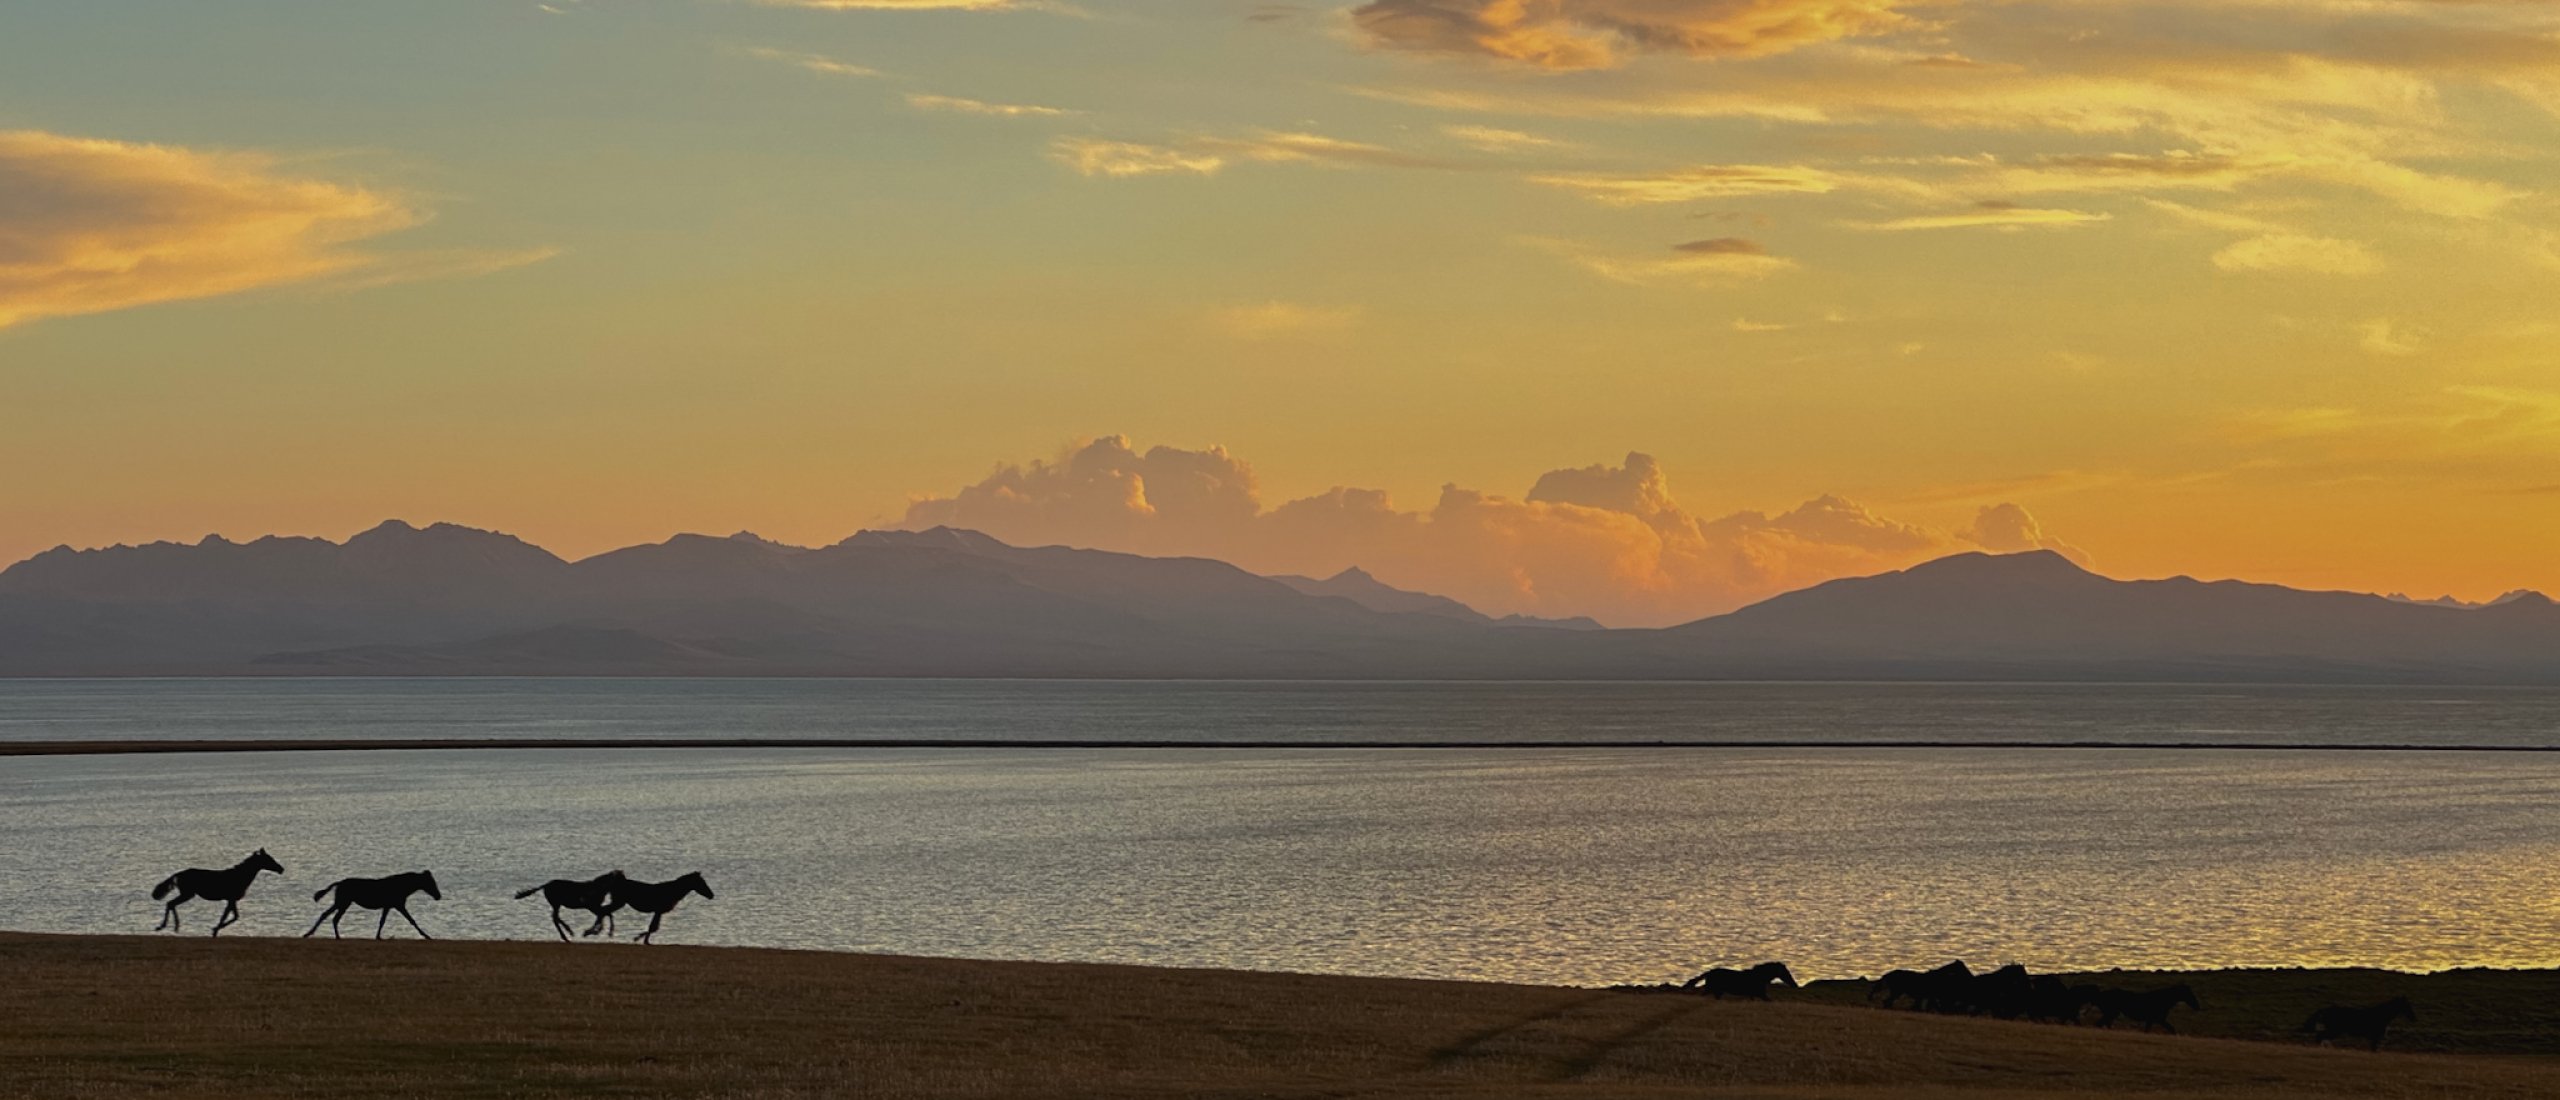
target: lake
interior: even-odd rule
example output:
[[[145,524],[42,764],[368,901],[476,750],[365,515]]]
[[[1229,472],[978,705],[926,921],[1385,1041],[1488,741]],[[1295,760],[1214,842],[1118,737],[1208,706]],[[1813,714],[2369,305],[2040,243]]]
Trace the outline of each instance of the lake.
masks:
[[[710,749],[377,751],[0,758],[0,926],[33,931],[146,932],[159,917],[148,887],[179,866],[224,866],[263,844],[289,868],[252,891],[236,934],[299,935],[319,909],[309,893],[341,876],[434,868],[447,898],[417,903],[418,919],[440,937],[548,937],[544,906],[509,896],[544,879],[620,868],[653,880],[700,869],[719,892],[670,916],[662,941],[1577,983],[1672,979],[1703,965],[1785,959],[1808,977],[1859,974],[1953,958],[2066,966],[2560,966],[2560,756],[2476,753],[1892,748],[1829,749]],[[1254,685],[777,681],[0,681],[0,735],[11,738],[557,736],[1237,737],[1257,740],[1694,738],[2206,740],[2551,744],[2560,696],[2537,691],[1827,685]],[[191,935],[211,926],[212,906],[187,912]]]

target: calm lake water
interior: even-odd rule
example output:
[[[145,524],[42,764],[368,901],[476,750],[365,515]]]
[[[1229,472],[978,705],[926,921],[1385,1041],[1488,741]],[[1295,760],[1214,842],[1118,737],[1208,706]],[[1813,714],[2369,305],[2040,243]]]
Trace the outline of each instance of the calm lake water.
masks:
[[[147,931],[159,916],[147,888],[178,866],[221,866],[264,844],[289,868],[253,890],[235,933],[297,936],[318,910],[309,893],[337,877],[433,867],[447,895],[414,908],[440,937],[548,937],[544,906],[509,895],[544,879],[621,867],[647,879],[701,870],[719,892],[670,916],[663,941],[1584,983],[1673,978],[1699,965],[1784,958],[1809,975],[1849,975],[1954,957],[2046,967],[2275,965],[2560,966],[2560,756],[2439,752],[1875,749],[496,750],[0,758],[0,927],[45,931]],[[1559,738],[1574,730],[1609,737],[2071,737],[2552,744],[2560,697],[2532,692],[2298,689],[1692,685],[1342,685],[164,681],[0,684],[0,725],[9,737],[629,735]],[[215,909],[196,903],[189,929],[208,928]]]

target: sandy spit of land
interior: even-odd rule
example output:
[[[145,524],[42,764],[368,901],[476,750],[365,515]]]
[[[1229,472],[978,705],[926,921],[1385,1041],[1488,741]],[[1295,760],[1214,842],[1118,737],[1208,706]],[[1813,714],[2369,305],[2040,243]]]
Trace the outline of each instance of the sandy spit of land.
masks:
[[[1892,1012],[1856,1006],[1845,986],[1817,987],[1775,1005],[1555,987],[619,944],[89,937],[0,934],[0,1093],[12,1097],[220,1096],[649,1097],[1780,1097],[2544,1097],[2560,1095],[2560,1062],[2522,1053],[2549,1039],[2560,979],[2548,972],[2485,972],[2414,979],[2363,972],[2255,972],[2205,992],[2207,1008],[2261,986],[2309,999],[2319,981],[2408,985],[2442,1002],[2472,985],[2505,1030],[2435,1035],[2506,1053],[2370,1053],[2228,1038],[2179,1037]]]

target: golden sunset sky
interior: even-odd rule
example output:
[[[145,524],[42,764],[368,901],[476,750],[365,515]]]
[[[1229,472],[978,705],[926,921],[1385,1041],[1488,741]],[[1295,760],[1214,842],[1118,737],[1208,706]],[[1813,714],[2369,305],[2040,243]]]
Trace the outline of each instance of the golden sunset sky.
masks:
[[[502,529],[572,557],[691,530],[826,544],[863,527],[958,522],[1008,539],[1226,557],[1259,571],[1329,573],[1348,565],[1496,610],[1670,623],[1821,579],[1968,549],[2058,548],[2113,576],[2212,576],[2473,599],[2560,582],[2560,5],[2519,0],[1381,0],[1349,6],[1174,0],[592,0],[88,2],[14,5],[0,19],[0,561],[58,545],[355,532],[389,516]]]

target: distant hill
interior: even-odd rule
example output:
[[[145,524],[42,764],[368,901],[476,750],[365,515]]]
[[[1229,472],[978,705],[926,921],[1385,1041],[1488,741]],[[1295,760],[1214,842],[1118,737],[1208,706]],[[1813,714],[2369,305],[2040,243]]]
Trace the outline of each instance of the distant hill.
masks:
[[[865,531],[830,547],[795,548],[752,536],[683,536],[570,562],[510,536],[446,524],[418,528],[394,521],[338,543],[308,537],[52,550],[0,571],[0,675],[787,675],[1330,678],[1619,678],[2255,680],[2560,683],[2560,607],[2532,592],[2473,608],[2229,581],[2106,579],[2049,552],[1956,555],[1894,573],[1831,582],[1666,630],[1604,630],[1586,620],[1493,619],[1448,598],[1393,588],[1354,568],[1327,579],[1258,577],[1220,561],[1009,545],[971,530]]]
[[[1305,594],[1341,598],[1382,613],[1432,615],[1478,625],[1520,626],[1580,630],[1603,630],[1603,625],[1588,617],[1544,618],[1515,614],[1496,619],[1448,597],[1393,588],[1355,566],[1322,580],[1296,575],[1281,575],[1270,578]]]

